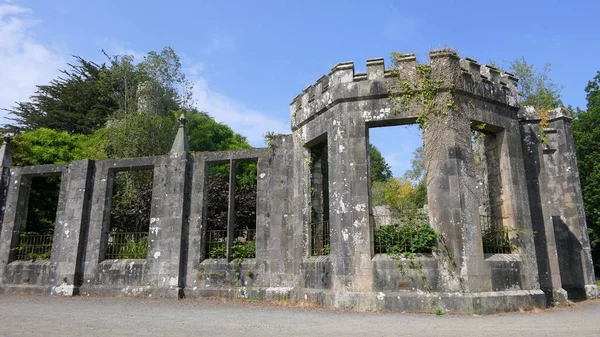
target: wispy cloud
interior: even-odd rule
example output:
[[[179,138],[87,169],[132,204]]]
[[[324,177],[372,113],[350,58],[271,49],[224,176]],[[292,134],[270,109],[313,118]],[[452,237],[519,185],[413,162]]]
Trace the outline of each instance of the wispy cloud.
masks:
[[[64,68],[66,64],[66,59],[64,55],[68,54],[46,45],[37,40],[34,33],[35,27],[40,22],[31,16],[32,12],[29,8],[13,4],[0,3],[0,61],[0,108],[8,108],[18,101],[26,101],[35,91],[36,85],[47,83],[51,79],[58,74],[60,68]],[[0,111],[0,124],[7,123],[5,111]]]
[[[137,62],[142,61],[146,53],[135,49],[131,47],[129,43],[113,38],[105,38],[102,42],[103,49],[110,55],[126,55],[133,56]]]
[[[203,49],[204,54],[210,54],[221,51],[228,51],[234,49],[234,41],[232,37],[227,34],[223,33],[213,34],[210,39],[210,43]]]
[[[58,50],[39,41],[35,36],[35,29],[40,22],[33,17],[31,9],[16,4],[0,3],[0,61],[0,108],[9,108],[19,101],[26,101],[35,91],[37,85],[46,83],[56,76],[66,65],[69,53]],[[266,114],[250,108],[230,97],[210,88],[206,78],[200,76],[205,66],[200,62],[185,62],[192,65],[183,69],[195,85],[193,93],[198,109],[206,111],[218,121],[228,125],[237,132],[246,136],[253,146],[264,146],[263,135],[268,131],[288,133],[290,129],[285,127],[285,122],[270,117]],[[145,54],[133,48],[127,43],[114,39],[104,39],[103,44],[109,54],[124,54],[133,55],[140,61]],[[220,34],[214,36],[211,43],[204,52],[210,53],[225,50],[230,50],[234,47],[233,40],[226,35]],[[6,123],[6,112],[0,110],[0,123]]]
[[[252,146],[264,146],[263,135],[270,130],[279,133],[290,133],[289,127],[285,128],[285,122],[272,118],[265,114],[248,107],[228,96],[215,91],[210,88],[206,79],[202,77],[197,77],[193,78],[194,84],[193,95],[198,109],[207,112],[219,122],[227,124],[235,131],[247,137]]]
[[[415,19],[403,17],[394,17],[384,25],[384,30],[385,36],[389,39],[395,41],[406,41],[412,39],[416,35],[417,29],[417,22]]]

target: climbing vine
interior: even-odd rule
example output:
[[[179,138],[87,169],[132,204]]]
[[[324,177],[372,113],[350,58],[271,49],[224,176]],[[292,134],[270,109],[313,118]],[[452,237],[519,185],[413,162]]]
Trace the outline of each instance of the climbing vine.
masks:
[[[455,100],[455,84],[451,83],[446,87],[444,79],[437,79],[432,76],[432,69],[430,64],[417,64],[416,69],[416,78],[414,81],[410,79],[400,70],[399,61],[409,55],[397,52],[392,52],[391,56],[392,62],[392,66],[389,70],[395,75],[397,83],[389,91],[389,98],[396,105],[392,113],[397,114],[401,112],[400,107],[409,107],[418,109],[419,113],[416,121],[422,128],[426,127],[429,120],[432,115],[447,115],[452,112],[458,110]],[[439,95],[443,92],[447,92],[449,95]]]

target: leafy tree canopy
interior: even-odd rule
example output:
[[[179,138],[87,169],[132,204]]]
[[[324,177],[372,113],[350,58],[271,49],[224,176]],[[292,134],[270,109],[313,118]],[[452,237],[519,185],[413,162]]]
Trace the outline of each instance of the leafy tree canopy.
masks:
[[[373,144],[369,144],[370,166],[371,182],[385,182],[393,177],[392,172],[390,167],[387,163],[379,150]]]
[[[575,118],[572,123],[578,165],[582,187],[589,234],[594,255],[596,258],[596,268],[600,268],[600,264],[597,259],[600,255],[600,72],[598,72],[594,78],[589,82],[585,89],[587,96],[587,110],[583,111],[578,109],[575,114]]]

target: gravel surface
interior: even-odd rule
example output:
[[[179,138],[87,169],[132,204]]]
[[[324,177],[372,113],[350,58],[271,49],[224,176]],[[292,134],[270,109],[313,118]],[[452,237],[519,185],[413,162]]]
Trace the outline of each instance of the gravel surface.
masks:
[[[5,296],[0,296],[0,335],[5,336],[219,336],[307,336],[311,335],[328,336],[498,336],[600,336],[600,300],[588,301],[565,308],[557,308],[530,312],[483,316],[460,316],[420,314],[343,312],[334,309],[289,307],[264,303],[200,299],[174,300],[128,298],[88,297]]]

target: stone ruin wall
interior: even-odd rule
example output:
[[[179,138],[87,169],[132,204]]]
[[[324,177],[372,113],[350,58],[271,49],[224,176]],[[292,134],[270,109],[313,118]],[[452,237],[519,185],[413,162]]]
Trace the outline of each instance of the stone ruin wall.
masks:
[[[419,76],[415,55],[407,54],[398,59],[398,71],[386,70],[383,59],[369,59],[364,73],[355,73],[353,62],[342,62],[295,98],[290,105],[292,134],[274,137],[268,149],[198,153],[189,153],[184,128],[180,128],[170,155],[156,157],[98,161],[84,160],[64,165],[10,167],[8,146],[2,146],[4,203],[0,241],[0,291],[4,293],[97,294],[179,297],[221,296],[226,297],[283,298],[312,301],[330,306],[362,310],[435,311],[462,313],[487,313],[537,307],[565,302],[567,297],[592,298],[597,296],[569,118],[564,109],[551,110],[546,144],[541,141],[540,118],[533,109],[518,106],[517,78],[446,49],[430,52],[431,77],[440,83],[434,103],[440,106],[451,100],[456,108],[452,114],[431,114],[423,134],[430,223],[441,236],[434,253],[417,255],[418,269],[400,269],[396,259],[373,251],[374,218],[371,210],[368,153],[369,128],[415,123],[425,110],[417,101],[395,106],[388,97],[400,77],[418,88]],[[205,242],[207,164],[255,160],[258,166],[256,258],[237,261],[204,258]],[[105,261],[112,180],[117,171],[143,168],[155,171],[147,259]],[[23,218],[31,176],[61,174],[62,182],[51,259],[47,261],[15,261],[11,251],[24,224]],[[501,215],[503,224],[518,229],[512,234],[518,248],[510,254],[483,254],[480,217],[482,211]],[[329,255],[311,256],[311,230],[308,224],[316,218],[329,220]],[[483,130],[484,169],[475,174],[471,130],[474,125]],[[319,148],[319,162],[311,167],[311,159]]]

